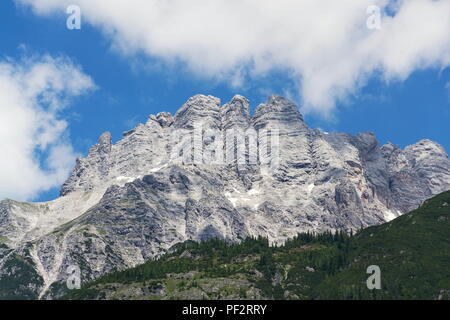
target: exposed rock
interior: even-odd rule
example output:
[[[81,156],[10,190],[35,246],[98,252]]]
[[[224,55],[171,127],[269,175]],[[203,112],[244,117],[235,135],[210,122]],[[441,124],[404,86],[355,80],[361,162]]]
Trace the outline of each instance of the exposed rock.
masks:
[[[150,121],[154,121],[158,123],[161,127],[168,127],[172,125],[174,121],[173,117],[172,116],[169,112],[162,112],[155,115],[150,115],[149,120]]]

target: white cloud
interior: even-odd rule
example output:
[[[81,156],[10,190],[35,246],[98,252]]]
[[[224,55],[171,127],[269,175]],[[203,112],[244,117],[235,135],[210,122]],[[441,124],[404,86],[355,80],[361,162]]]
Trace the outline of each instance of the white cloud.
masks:
[[[25,59],[18,61],[7,59],[0,62],[0,144],[2,155],[0,159],[0,200],[6,197],[21,200],[29,200],[34,198],[41,192],[61,184],[73,166],[75,156],[71,145],[67,137],[67,123],[62,117],[61,112],[67,105],[72,97],[77,96],[94,87],[92,80],[84,74],[68,58],[44,56]]]
[[[427,68],[444,68],[450,65],[450,0],[251,0],[78,0],[85,21],[99,27],[111,38],[113,45],[127,55],[132,56],[137,52],[160,58],[169,63],[181,61],[196,75],[224,79],[237,86],[267,71],[278,69],[286,69],[298,83],[298,87],[305,104],[305,111],[317,111],[326,114],[333,110],[336,101],[346,99],[364,85],[369,77],[376,75],[387,81],[403,81],[415,70]],[[38,14],[63,13],[72,0],[15,0],[21,3],[31,5]],[[389,12],[382,17],[381,30],[369,30],[366,26],[367,17],[366,8],[374,4]]]

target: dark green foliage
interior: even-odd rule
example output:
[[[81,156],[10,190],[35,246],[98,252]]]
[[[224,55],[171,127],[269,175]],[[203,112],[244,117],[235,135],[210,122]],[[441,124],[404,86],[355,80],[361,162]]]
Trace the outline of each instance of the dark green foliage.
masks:
[[[450,192],[446,192],[426,201],[420,208],[383,225],[368,228],[358,233],[350,244],[348,260],[352,262],[346,269],[323,282],[318,289],[318,298],[372,299],[437,299],[441,290],[443,294],[443,299],[450,288]],[[378,265],[382,272],[382,290],[377,290],[375,294],[367,290],[365,282],[368,276],[365,271],[369,265]]]
[[[8,257],[2,267],[2,271],[3,275],[0,279],[0,300],[33,300],[38,298],[35,292],[34,288],[39,287],[43,285],[43,279],[37,273],[34,268],[34,265],[32,261],[16,254],[11,255],[13,256]]]

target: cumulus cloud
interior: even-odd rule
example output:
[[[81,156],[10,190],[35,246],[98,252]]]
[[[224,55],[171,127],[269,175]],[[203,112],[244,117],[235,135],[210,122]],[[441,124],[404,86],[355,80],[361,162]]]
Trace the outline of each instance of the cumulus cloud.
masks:
[[[41,192],[61,184],[73,166],[75,155],[67,135],[67,129],[68,123],[62,117],[61,111],[69,104],[70,99],[94,88],[93,81],[68,59],[63,57],[55,58],[48,56],[23,59],[19,61],[8,59],[0,61],[0,143],[2,155],[0,159],[0,199],[9,198],[20,200],[29,200],[34,198]]]
[[[326,114],[333,110],[337,101],[344,100],[359,90],[374,75],[386,81],[403,81],[414,71],[427,68],[444,68],[450,65],[450,0],[266,0],[94,0],[76,0],[81,8],[84,21],[101,28],[121,52],[130,56],[140,53],[159,58],[169,63],[181,62],[198,75],[226,80],[235,86],[272,70],[286,70],[297,83],[306,111],[316,111]],[[32,7],[37,14],[48,15],[63,11],[73,0],[15,0]],[[368,17],[367,8],[374,4],[381,8],[381,30],[369,30],[366,25]]]

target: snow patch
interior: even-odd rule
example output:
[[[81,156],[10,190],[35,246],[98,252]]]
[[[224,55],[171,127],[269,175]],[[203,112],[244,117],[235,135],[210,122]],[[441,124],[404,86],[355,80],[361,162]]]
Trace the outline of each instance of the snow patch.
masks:
[[[259,193],[259,191],[254,189],[248,190],[247,194],[243,194],[237,190],[235,188],[235,193],[225,192],[224,194],[226,198],[230,201],[235,208],[239,206],[249,207],[254,209],[256,211],[261,203],[257,198],[253,197],[255,195]]]
[[[119,186],[123,187],[126,183],[130,183],[134,181],[140,177],[131,177],[119,176],[117,177],[116,178],[117,183],[118,181]]]
[[[125,176],[119,176],[115,178],[116,183],[115,184],[120,186],[121,187],[125,186],[125,184],[130,183],[138,179],[140,179],[144,177],[141,175],[137,176],[133,176],[129,177]],[[158,167],[153,168],[148,171],[150,173],[154,173],[159,171],[168,166],[168,163]]]
[[[151,169],[150,172],[154,173],[159,171],[164,168],[168,166],[168,163],[167,163],[163,165],[162,166]]]
[[[250,195],[255,195],[260,193],[260,190],[256,189],[252,189],[248,190],[247,194]]]
[[[231,193],[227,192],[225,192],[225,195],[227,199],[231,202],[234,207],[236,207],[236,206],[238,199],[232,196]]]
[[[397,215],[389,209],[388,210],[384,212],[384,216],[386,221],[388,222],[393,220],[398,217],[397,216]]]

